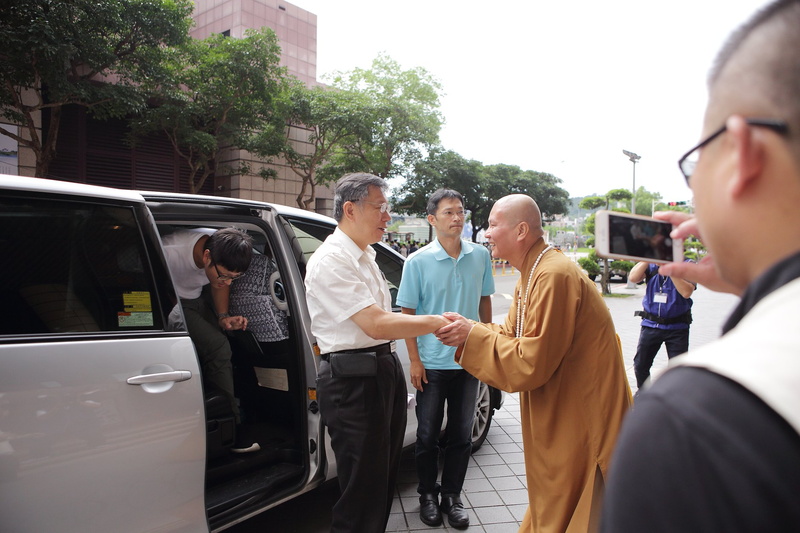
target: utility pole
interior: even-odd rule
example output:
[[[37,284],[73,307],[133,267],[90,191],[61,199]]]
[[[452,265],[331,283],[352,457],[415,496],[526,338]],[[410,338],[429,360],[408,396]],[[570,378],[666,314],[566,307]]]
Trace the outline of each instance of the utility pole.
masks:
[[[635,179],[635,170],[636,164],[641,158],[641,156],[629,151],[623,149],[622,151],[624,155],[628,156],[630,161],[633,163],[633,185],[632,189],[631,212],[633,214],[635,214],[635,196],[636,192]]]

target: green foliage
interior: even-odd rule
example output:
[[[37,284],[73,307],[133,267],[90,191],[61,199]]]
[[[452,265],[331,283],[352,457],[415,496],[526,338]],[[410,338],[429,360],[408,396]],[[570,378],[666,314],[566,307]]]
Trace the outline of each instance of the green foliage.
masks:
[[[369,70],[357,68],[349,72],[338,72],[331,75],[330,83],[334,88],[362,95],[367,100],[358,117],[361,121],[353,136],[340,144],[330,155],[330,163],[320,170],[326,180],[336,179],[345,173],[357,171],[369,172],[384,178],[399,177],[408,174],[424,153],[438,144],[440,131],[444,120],[440,108],[441,84],[422,68],[403,70],[398,63],[382,53],[373,62]]]
[[[28,135],[15,135],[0,129],[0,133],[12,137],[21,145],[31,149],[36,157],[36,174],[45,178],[55,153],[62,106],[70,104],[85,106],[98,118],[120,117],[139,111],[145,106],[150,89],[162,80],[164,55],[168,47],[184,42],[187,38],[193,4],[190,0],[136,0],[114,1],[80,0],[6,0],[0,6],[0,84],[0,117],[21,127]],[[49,129],[40,135],[35,122],[38,112],[49,110]],[[114,77],[115,83],[97,83],[107,76]]]
[[[601,273],[601,269],[596,260],[594,260],[589,256],[585,257],[578,258],[578,263],[587,273],[590,279],[594,280],[595,277]]]
[[[464,209],[471,212],[486,200],[483,194],[483,166],[479,161],[467,160],[455,152],[447,151],[437,147],[430,152],[427,158],[421,160],[416,163],[414,172],[406,179],[402,188],[394,195],[393,200],[395,210],[400,212],[425,216],[428,197],[436,190],[440,188],[448,188],[456,190],[461,193],[464,199]]]
[[[200,41],[194,40],[170,50],[169,76],[159,88],[157,99],[159,104],[148,109],[138,118],[132,121],[134,135],[142,135],[154,131],[163,131],[171,141],[178,155],[186,161],[190,169],[188,180],[191,192],[199,190],[207,178],[219,170],[219,155],[222,148],[233,146],[247,150],[265,159],[282,152],[285,142],[285,126],[289,108],[289,84],[285,68],[279,66],[280,50],[277,38],[271,29],[248,30],[245,38],[235,39],[216,34]]]
[[[562,181],[550,174],[529,170],[522,171],[519,166],[500,164],[484,167],[483,192],[486,201],[480,204],[472,213],[473,234],[477,235],[479,229],[488,229],[488,220],[491,209],[496,201],[509,194],[525,194],[532,197],[537,203],[541,211],[544,220],[551,219],[553,215],[564,213],[568,210],[568,192],[557,185]]]
[[[636,214],[651,216],[654,210],[664,209],[660,206],[666,205],[661,200],[661,194],[659,193],[647,191],[644,187],[639,187],[636,192],[635,198]]]
[[[308,131],[307,141],[311,147],[310,151],[303,145],[303,150],[297,151],[291,143],[287,143],[284,149],[284,156],[289,166],[302,180],[301,189],[296,199],[298,207],[309,209],[314,203],[316,196],[316,186],[325,184],[340,177],[334,173],[319,173],[318,170],[324,166],[327,160],[339,147],[349,145],[355,142],[356,133],[363,128],[363,118],[370,108],[369,100],[363,94],[351,91],[340,90],[319,86],[308,88],[299,84],[291,90],[290,122]]]
[[[592,213],[585,218],[584,223],[584,231],[589,234],[593,237],[595,233],[596,214]],[[588,245],[588,240],[587,243]]]
[[[624,270],[625,272],[629,272],[635,266],[634,262],[623,260],[615,260],[610,263],[610,268],[616,270]]]
[[[597,209],[601,207],[607,207],[608,201],[606,197],[598,196],[592,196],[586,197],[580,201],[579,205],[580,209],[592,210]]]
[[[568,192],[557,185],[562,181],[550,174],[533,171],[523,171],[517,166],[501,164],[486,166],[477,161],[465,159],[454,152],[434,148],[427,157],[416,164],[414,173],[408,177],[402,189],[393,198],[398,211],[424,215],[428,197],[437,189],[443,187],[457,190],[464,196],[464,209],[470,212],[470,221],[473,227],[473,242],[480,230],[488,228],[488,217],[494,203],[503,196],[517,193],[529,195],[536,200],[545,220],[568,210]]]
[[[624,189],[613,189],[606,194],[606,198],[610,201],[620,202],[625,201],[630,201],[632,197],[631,191]]]

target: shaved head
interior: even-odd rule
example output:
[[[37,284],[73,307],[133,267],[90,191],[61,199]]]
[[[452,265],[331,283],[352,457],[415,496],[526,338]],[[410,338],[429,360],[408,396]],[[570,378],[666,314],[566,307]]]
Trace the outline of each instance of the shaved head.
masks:
[[[706,115],[709,126],[716,128],[731,114],[779,119],[788,122],[790,132],[800,131],[800,56],[800,2],[796,0],[779,0],[763,8],[750,20],[733,33],[720,52],[709,75],[709,104]],[[796,161],[800,162],[800,144],[795,136],[790,138]]]
[[[543,235],[541,212],[535,201],[529,196],[522,194],[512,194],[499,199],[493,208],[502,211],[507,220],[514,225],[523,222],[527,223],[531,230],[537,237]]]
[[[531,197],[521,194],[514,194],[499,199],[494,205],[488,218],[489,226],[485,234],[492,250],[493,257],[506,259],[513,266],[520,268],[523,263],[529,249],[542,239],[544,232],[542,226],[541,213],[539,207]]]

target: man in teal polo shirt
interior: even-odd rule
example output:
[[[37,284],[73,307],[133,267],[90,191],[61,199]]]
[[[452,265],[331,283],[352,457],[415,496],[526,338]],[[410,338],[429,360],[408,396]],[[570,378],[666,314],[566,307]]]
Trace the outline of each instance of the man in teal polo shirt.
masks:
[[[437,526],[442,523],[442,511],[447,515],[450,526],[461,529],[469,526],[469,517],[461,502],[460,496],[471,452],[471,432],[474,420],[479,381],[454,362],[455,348],[441,344],[432,333],[420,337],[406,339],[411,365],[411,381],[416,390],[416,414],[418,422],[415,458],[419,480],[420,518],[426,525]],[[396,302],[406,314],[440,314],[446,311],[455,311],[470,319],[491,323],[491,294],[495,293],[490,255],[484,247],[461,239],[465,217],[462,194],[450,189],[439,189],[430,198],[427,205],[427,219],[436,231],[436,240],[409,256],[405,264]],[[438,442],[446,400],[448,421],[441,485],[437,484],[439,451]]]

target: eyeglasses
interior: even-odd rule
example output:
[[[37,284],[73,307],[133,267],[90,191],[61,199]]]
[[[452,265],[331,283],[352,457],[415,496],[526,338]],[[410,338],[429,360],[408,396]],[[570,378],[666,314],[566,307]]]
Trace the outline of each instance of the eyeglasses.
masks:
[[[453,210],[446,210],[444,211],[438,212],[436,216],[442,216],[450,218],[456,217],[463,218],[466,216],[466,212],[463,210],[451,211]]]
[[[698,162],[700,153],[700,149],[707,145],[727,130],[727,126],[724,125],[714,132],[690,150],[679,159],[678,164],[681,171],[685,178],[688,186],[691,177]],[[783,121],[767,119],[746,119],[747,124],[751,126],[764,127],[783,135],[788,134],[788,125]]]
[[[235,280],[240,278],[243,274],[233,275],[235,276],[221,274],[216,264],[214,263],[213,265],[217,274],[217,277],[218,281],[235,281]]]
[[[380,213],[382,214],[386,213],[389,214],[391,213],[391,209],[390,205],[386,202],[377,202],[365,200],[360,200],[360,202],[362,202],[374,205],[379,206]]]

